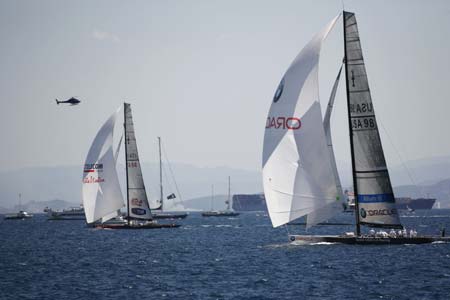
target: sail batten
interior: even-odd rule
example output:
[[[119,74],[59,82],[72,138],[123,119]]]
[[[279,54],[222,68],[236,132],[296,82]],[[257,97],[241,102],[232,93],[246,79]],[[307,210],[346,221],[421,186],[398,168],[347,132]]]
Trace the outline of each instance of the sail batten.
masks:
[[[356,19],[354,13],[344,12],[346,79],[349,119],[353,165],[354,187],[356,193],[355,198],[359,223],[364,225],[381,227],[402,228],[395,203],[395,199],[386,164],[371,97],[360,41]]]

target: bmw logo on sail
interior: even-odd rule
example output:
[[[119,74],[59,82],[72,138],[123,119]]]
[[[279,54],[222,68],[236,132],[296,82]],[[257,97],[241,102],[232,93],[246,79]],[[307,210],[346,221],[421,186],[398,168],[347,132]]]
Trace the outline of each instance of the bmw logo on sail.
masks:
[[[283,78],[280,83],[277,89],[273,98],[273,102],[275,103],[278,102],[282,94],[284,86],[284,78]]]
[[[360,214],[362,218],[364,218],[368,215],[367,214],[364,208],[361,208],[360,210]]]

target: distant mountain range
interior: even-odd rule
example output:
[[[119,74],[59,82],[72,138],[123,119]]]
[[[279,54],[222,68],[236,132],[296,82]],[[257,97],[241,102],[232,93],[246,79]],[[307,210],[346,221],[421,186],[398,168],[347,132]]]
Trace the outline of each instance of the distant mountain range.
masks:
[[[450,178],[450,156],[444,156],[440,157],[434,157],[405,162],[405,164],[393,166],[390,170],[391,178],[394,186],[407,185],[432,185],[441,182],[442,180]]]
[[[438,157],[426,158],[404,162],[403,164],[388,165],[390,176],[393,186],[414,185],[431,185],[448,178],[450,178],[450,156]],[[343,186],[352,186],[351,167],[350,162],[337,161],[337,163]]]
[[[14,209],[19,203],[18,194],[22,193],[22,207],[26,208],[29,203],[39,203],[40,208],[36,211],[34,206],[27,208],[32,212],[40,212],[45,206],[53,207],[48,203],[49,199],[60,199],[65,202],[66,207],[77,206],[82,203],[81,192],[81,168],[77,166],[62,166],[60,167],[47,167],[25,168],[7,172],[0,172],[0,212],[8,212]],[[186,208],[193,209],[200,209],[202,200],[185,201],[189,199],[196,199],[208,195],[206,198],[210,197],[212,184],[216,194],[226,195],[228,190],[228,176],[231,176],[231,193],[256,193],[262,191],[261,178],[260,172],[235,169],[225,167],[203,168],[181,163],[177,163],[170,166],[164,164],[163,183],[165,196],[174,193],[178,196],[174,201],[166,201],[166,210],[174,209],[178,210]],[[150,202],[155,203],[159,196],[159,165],[155,163],[143,163],[143,170],[144,180]],[[125,187],[125,166],[119,166],[118,171],[122,187]],[[208,209],[210,200],[202,206]],[[177,180],[173,180],[172,172]],[[182,199],[187,205],[181,204]],[[177,191],[177,187],[181,194],[181,197]]]
[[[81,196],[81,166],[62,166],[60,167],[47,167],[25,168],[7,172],[0,172],[0,212],[8,212],[18,210],[18,194],[21,193],[23,206],[31,212],[40,212],[46,206],[56,209],[79,205],[82,201]],[[170,168],[165,164],[164,171],[164,195],[176,193],[178,197],[172,202],[166,201],[166,209],[190,209],[195,210],[210,209],[211,204],[211,186],[214,185],[215,196],[214,208],[221,209],[225,207],[224,202],[228,191],[227,178],[231,175],[231,194],[259,193],[262,191],[261,172],[236,169],[224,167],[198,167],[182,163],[174,163]],[[441,208],[450,207],[450,156],[430,158],[407,162],[409,174],[403,166],[394,166],[389,169],[396,196],[401,197],[434,197],[441,203]],[[143,175],[150,201],[154,203],[159,196],[159,168],[157,163],[143,163]],[[351,184],[348,168],[338,163],[343,183],[346,187]],[[125,185],[125,172],[123,166],[118,166],[119,176],[122,180],[121,185]],[[172,178],[171,173],[175,174],[176,185]],[[177,193],[177,185],[182,197]],[[410,176],[416,184],[411,181]]]
[[[19,211],[24,210],[31,213],[43,213],[44,208],[48,207],[54,210],[60,211],[66,208],[72,207],[76,207],[80,204],[71,203],[63,200],[57,199],[46,201],[36,201],[32,200],[21,205],[17,204],[12,207],[4,208],[6,207],[0,207],[0,213],[14,213]]]

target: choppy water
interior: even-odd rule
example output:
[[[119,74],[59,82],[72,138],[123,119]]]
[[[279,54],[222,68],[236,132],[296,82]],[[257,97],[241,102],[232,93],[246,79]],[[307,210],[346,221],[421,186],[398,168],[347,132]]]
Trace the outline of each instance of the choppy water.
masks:
[[[42,215],[24,221],[0,220],[0,299],[450,299],[450,244],[362,246],[331,244],[305,245],[292,245],[287,242],[287,228],[272,229],[268,216],[262,213],[246,213],[236,218],[203,218],[198,214],[191,214],[186,220],[182,220],[183,227],[175,229],[145,230],[100,230],[87,228],[82,221],[49,221]],[[438,234],[439,226],[445,226],[450,234],[450,209],[419,212],[401,219],[407,227],[413,226],[421,233]],[[330,234],[353,230],[353,226],[319,226],[309,232],[313,234]],[[337,221],[353,222],[353,215],[341,215]],[[292,226],[288,229],[291,233],[305,231],[303,226]]]

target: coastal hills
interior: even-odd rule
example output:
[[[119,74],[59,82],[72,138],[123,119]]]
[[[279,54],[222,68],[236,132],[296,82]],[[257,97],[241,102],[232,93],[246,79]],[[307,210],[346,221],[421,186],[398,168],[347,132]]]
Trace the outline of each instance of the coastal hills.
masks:
[[[260,193],[262,190],[261,173],[257,171],[242,170],[225,167],[199,167],[181,163],[174,163],[171,167],[165,166],[163,179],[165,196],[176,192],[177,198],[173,201],[167,201],[166,210],[195,210],[210,209],[211,203],[212,185],[214,185],[214,208],[219,209],[223,208],[228,189],[227,178],[231,175],[231,194],[240,194]],[[77,166],[62,166],[60,167],[36,167],[0,172],[0,213],[15,211],[19,208],[18,193],[22,194],[22,208],[34,212],[40,212],[47,206],[56,209],[60,209],[72,206],[78,206],[81,202],[81,168]],[[414,198],[425,197],[436,198],[442,208],[450,208],[450,157],[439,157],[419,160],[405,163],[408,167],[408,172],[402,165],[390,167],[391,180],[397,197],[410,197]],[[159,194],[159,168],[157,163],[143,163],[143,170],[144,178],[150,202],[155,202]],[[350,186],[349,176],[342,170],[341,175],[344,186]],[[124,167],[118,166],[119,176],[124,183],[125,175]],[[176,182],[170,174],[175,174]],[[177,187],[180,192],[181,198],[177,192]]]

